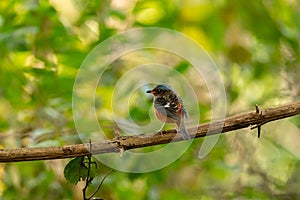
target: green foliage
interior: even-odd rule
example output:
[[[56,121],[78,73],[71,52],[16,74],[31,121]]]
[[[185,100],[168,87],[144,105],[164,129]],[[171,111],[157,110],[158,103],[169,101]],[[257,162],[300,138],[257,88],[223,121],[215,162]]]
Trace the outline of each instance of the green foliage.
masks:
[[[218,66],[225,85],[227,100],[227,114],[230,115],[254,109],[254,105],[258,104],[264,108],[299,100],[300,51],[299,44],[300,22],[300,6],[298,1],[240,1],[236,0],[208,1],[176,1],[166,0],[114,1],[85,1],[81,0],[59,1],[54,0],[50,1],[0,1],[0,148],[12,148],[70,144],[85,142],[78,139],[73,120],[72,105],[73,84],[81,64],[85,58],[96,45],[113,35],[129,29],[149,26],[169,28],[184,33],[204,47]],[[257,139],[256,131],[242,130],[222,135],[212,152],[202,160],[197,157],[203,139],[198,139],[180,159],[163,169],[154,172],[142,174],[132,174],[117,172],[108,177],[98,194],[106,199],[259,199],[299,199],[299,133],[300,121],[299,116],[262,126],[261,139]],[[0,165],[0,199],[82,199],[82,188],[78,182],[87,176],[87,158],[80,157],[72,160],[67,165],[65,160],[13,163]],[[201,122],[209,122],[211,115],[210,95],[204,81],[195,76],[192,66],[183,59],[164,52],[148,50],[142,53],[136,52],[117,59],[106,71],[97,89],[96,112],[106,134],[111,137],[114,125],[111,107],[111,95],[118,80],[131,69],[154,58],[160,63],[168,65],[189,79],[195,89],[201,92],[197,93]],[[131,100],[128,113],[120,109],[120,114],[125,119],[132,118],[138,125],[144,125],[150,122],[151,115],[148,111],[152,103],[150,98],[140,91],[136,91]],[[91,174],[94,180],[89,186],[93,189],[99,185],[98,175],[104,173],[93,164]],[[132,80],[141,80],[138,75]],[[62,177],[63,171],[66,178],[71,184]],[[146,149],[152,151],[161,147]],[[193,111],[194,107],[186,106]]]
[[[75,185],[80,181],[85,181],[88,175],[88,171],[90,170],[89,175],[92,181],[97,174],[97,164],[96,162],[92,162],[89,170],[88,163],[88,158],[84,157],[77,157],[73,159],[65,166],[64,171],[64,175],[67,180],[71,183],[75,184]]]

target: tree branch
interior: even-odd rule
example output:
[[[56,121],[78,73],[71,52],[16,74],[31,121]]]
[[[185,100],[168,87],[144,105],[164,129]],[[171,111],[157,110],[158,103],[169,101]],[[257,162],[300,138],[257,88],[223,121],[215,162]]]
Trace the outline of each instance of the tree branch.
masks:
[[[39,160],[60,159],[69,158],[94,154],[101,154],[115,152],[120,152],[120,150],[127,150],[137,148],[151,146],[173,142],[182,141],[183,139],[180,134],[175,134],[177,130],[169,130],[151,134],[143,134],[131,136],[116,136],[114,139],[97,142],[93,142],[91,152],[89,151],[90,143],[70,145],[59,147],[26,148],[12,149],[0,149],[0,162],[11,162],[28,161]],[[195,127],[188,128],[188,132],[193,133],[191,136],[196,138],[216,134],[223,133],[252,126],[252,128],[258,128],[267,123],[273,121],[293,116],[300,114],[300,101],[286,105],[273,108],[268,108],[259,112],[255,111],[230,117],[210,123],[203,124]]]

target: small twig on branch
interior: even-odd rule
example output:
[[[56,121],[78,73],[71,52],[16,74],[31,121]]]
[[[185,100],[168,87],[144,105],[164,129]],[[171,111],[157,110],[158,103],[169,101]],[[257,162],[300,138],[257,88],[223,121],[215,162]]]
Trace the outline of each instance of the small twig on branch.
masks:
[[[176,130],[168,130],[161,134],[156,133],[150,134],[143,134],[131,136],[118,136],[111,140],[100,141],[92,143],[91,151],[89,151],[90,145],[89,143],[83,144],[78,144],[59,147],[30,148],[8,149],[0,149],[0,162],[10,162],[29,161],[38,160],[61,159],[82,156],[86,156],[92,154],[101,154],[115,152],[120,152],[121,148],[121,153],[126,150],[169,143],[170,142],[175,142],[184,140],[180,134],[176,134]],[[230,117],[209,123],[199,125],[199,126],[188,128],[188,132],[195,138],[232,131],[252,126],[251,129],[260,127],[264,124],[273,121],[293,116],[300,114],[300,102],[296,102],[287,105],[263,110],[256,109],[256,111],[251,112]]]
[[[84,200],[88,200],[91,199],[86,197],[86,193],[89,183],[90,185],[91,180],[90,176],[91,164],[92,163],[91,159],[92,155],[90,154],[88,156],[87,154],[88,162],[88,167],[86,181],[84,188],[82,190],[83,194],[83,198]],[[89,149],[91,153],[92,148],[92,144],[90,139],[88,140],[89,148]]]
[[[256,104],[255,106],[256,110],[256,114],[259,116],[263,115],[262,114],[262,111],[261,113],[259,106]],[[257,126],[258,134],[258,138],[260,138],[261,129],[261,125],[263,124]],[[253,129],[252,127],[251,129]]]

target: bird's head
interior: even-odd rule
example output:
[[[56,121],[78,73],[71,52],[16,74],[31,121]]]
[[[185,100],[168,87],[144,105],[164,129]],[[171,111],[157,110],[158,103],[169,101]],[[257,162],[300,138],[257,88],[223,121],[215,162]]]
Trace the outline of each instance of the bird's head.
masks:
[[[161,84],[157,85],[154,89],[150,90],[149,90],[145,93],[150,93],[154,95],[155,96],[161,96],[166,95],[172,92],[173,92],[173,90],[169,85],[165,84]]]

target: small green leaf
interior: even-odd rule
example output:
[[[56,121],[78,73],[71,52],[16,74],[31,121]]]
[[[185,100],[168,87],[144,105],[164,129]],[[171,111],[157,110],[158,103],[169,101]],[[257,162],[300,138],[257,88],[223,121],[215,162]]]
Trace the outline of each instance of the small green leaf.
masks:
[[[66,166],[64,170],[64,175],[67,180],[72,183],[76,185],[79,181],[84,180],[82,181],[86,180],[86,179],[88,175],[88,169],[89,159],[86,157],[77,157],[73,159],[66,165]],[[91,161],[90,166],[89,180],[91,181],[92,180],[96,177],[98,173],[97,168],[97,164],[95,161]]]
[[[88,170],[88,169],[84,163],[84,157],[77,157],[73,159],[66,165],[66,166],[64,170],[64,175],[67,180],[72,183],[76,185],[80,180],[85,180],[87,176]]]
[[[93,161],[91,162],[90,171],[90,179],[92,180],[98,175],[97,164],[97,163]]]

